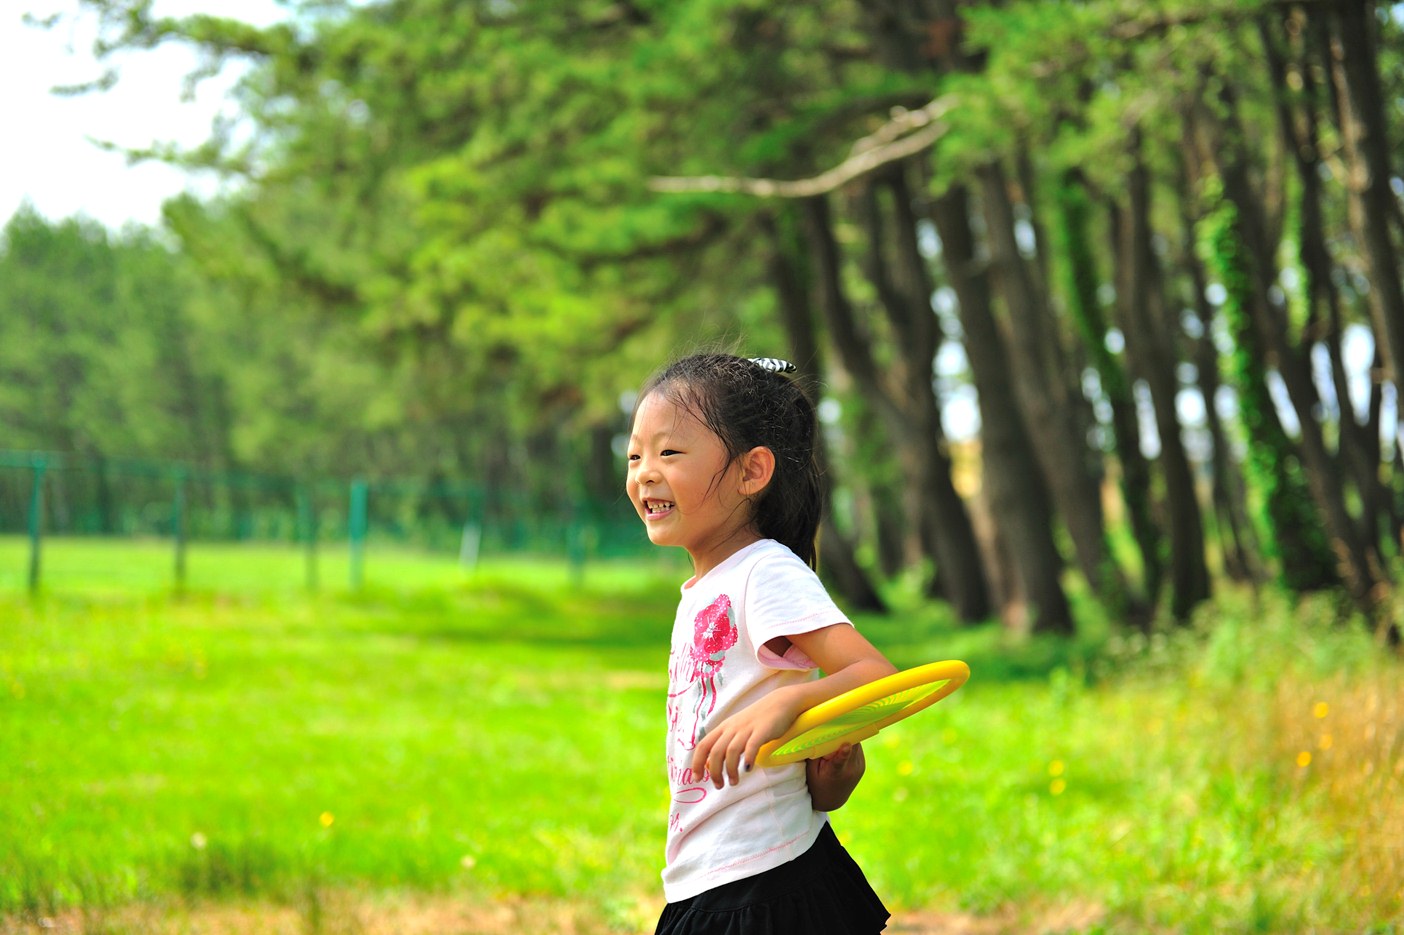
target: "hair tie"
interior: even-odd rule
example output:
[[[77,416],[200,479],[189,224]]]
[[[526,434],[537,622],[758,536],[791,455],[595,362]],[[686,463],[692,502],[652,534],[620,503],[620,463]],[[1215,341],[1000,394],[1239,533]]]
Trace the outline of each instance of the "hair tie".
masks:
[[[782,359],[767,357],[760,358],[749,358],[750,361],[765,370],[779,374],[793,373],[797,369],[794,364]]]

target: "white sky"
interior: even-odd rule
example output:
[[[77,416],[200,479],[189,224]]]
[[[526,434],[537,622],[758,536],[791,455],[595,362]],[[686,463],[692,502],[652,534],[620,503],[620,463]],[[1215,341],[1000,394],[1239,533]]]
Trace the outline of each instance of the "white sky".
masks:
[[[113,59],[121,77],[114,88],[77,97],[58,97],[49,92],[55,85],[80,83],[98,77],[103,69],[90,53],[97,23],[89,13],[76,25],[67,22],[49,31],[23,24],[25,11],[41,17],[57,12],[72,13],[78,8],[77,0],[16,0],[0,8],[0,174],[0,226],[4,225],[27,198],[50,221],[82,214],[115,229],[130,221],[151,225],[159,222],[161,201],[187,189],[208,190],[211,184],[154,161],[129,166],[123,155],[99,149],[90,137],[136,148],[167,141],[192,146],[206,140],[212,119],[222,106],[233,75],[203,82],[194,101],[182,102],[182,78],[195,66],[196,56],[187,49],[170,45]],[[238,5],[210,0],[156,0],[156,13],[163,15],[215,12],[265,24],[281,18],[285,12],[272,0],[239,0]]]

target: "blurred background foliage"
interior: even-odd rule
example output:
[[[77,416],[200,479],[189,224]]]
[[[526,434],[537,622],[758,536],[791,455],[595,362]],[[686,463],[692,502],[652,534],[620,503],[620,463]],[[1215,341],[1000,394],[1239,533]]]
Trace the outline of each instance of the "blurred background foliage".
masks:
[[[238,117],[213,126],[205,146],[134,153],[224,174],[226,194],[170,200],[161,228],[111,231],[83,219],[49,220],[22,208],[0,240],[0,447],[90,458],[176,459],[202,471],[471,483],[526,502],[621,502],[618,447],[635,387],[667,359],[705,346],[794,359],[823,396],[834,510],[823,537],[825,571],[855,608],[880,608],[880,583],[910,577],[968,622],[997,616],[1013,628],[1065,634],[1074,628],[1066,588],[1087,588],[1114,618],[1145,629],[1158,619],[1183,621],[1226,580],[1339,592],[1374,633],[1398,641],[1393,597],[1404,517],[1397,396],[1404,350],[1401,178],[1404,59],[1398,6],[1371,2],[826,0],[781,6],[745,0],[288,1],[285,21],[264,29],[217,16],[159,17],[148,0],[82,0],[57,18],[98,21],[100,54],[182,42],[202,51],[209,73],[239,60]]]

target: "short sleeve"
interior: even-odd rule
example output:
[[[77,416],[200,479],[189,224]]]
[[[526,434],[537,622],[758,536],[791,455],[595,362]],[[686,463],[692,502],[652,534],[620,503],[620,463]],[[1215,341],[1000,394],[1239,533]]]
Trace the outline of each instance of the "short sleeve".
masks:
[[[852,625],[829,595],[816,573],[789,550],[777,544],[776,548],[761,556],[751,570],[746,595],[747,632],[753,642],[757,662],[771,669],[812,669],[817,665],[796,646],[791,646],[782,657],[767,648],[765,644],[778,637],[790,637],[837,624]]]

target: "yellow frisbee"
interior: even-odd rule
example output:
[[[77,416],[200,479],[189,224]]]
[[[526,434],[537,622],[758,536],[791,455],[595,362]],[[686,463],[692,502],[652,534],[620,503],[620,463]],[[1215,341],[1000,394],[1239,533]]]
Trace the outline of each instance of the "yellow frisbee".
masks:
[[[756,762],[761,767],[777,766],[827,755],[846,743],[856,743],[871,737],[887,726],[927,708],[957,690],[969,677],[969,665],[957,659],[926,664],[902,671],[848,691],[802,712],[785,734],[761,747]]]

